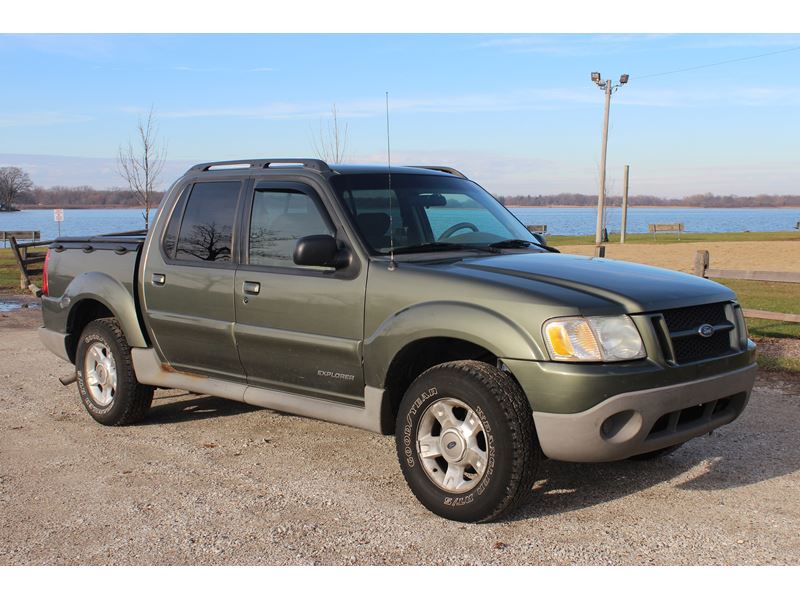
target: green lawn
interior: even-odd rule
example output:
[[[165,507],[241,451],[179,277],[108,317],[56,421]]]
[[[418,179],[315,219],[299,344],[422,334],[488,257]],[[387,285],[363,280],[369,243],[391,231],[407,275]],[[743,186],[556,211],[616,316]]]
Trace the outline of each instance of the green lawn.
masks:
[[[704,241],[715,242],[738,241],[800,241],[800,231],[782,231],[780,232],[742,232],[720,233],[682,233],[679,240],[676,234],[668,233],[658,233],[654,239],[654,235],[641,233],[626,235],[626,243],[652,243],[656,242],[668,244],[673,243],[700,242]],[[595,239],[593,235],[573,236],[551,235],[546,237],[550,244],[557,247],[561,245],[593,245]],[[611,233],[609,243],[619,242],[619,234]]]
[[[19,287],[20,277],[19,269],[11,249],[9,248],[0,248],[0,293],[7,294],[22,294],[27,293],[27,290],[23,290]],[[34,276],[33,281],[37,286],[41,287],[41,276]]]
[[[742,306],[747,309],[758,309],[783,313],[800,314],[800,284],[741,280],[719,279],[718,282],[729,287],[735,291]],[[795,323],[747,318],[748,327],[752,335],[768,337],[800,337],[800,323]]]

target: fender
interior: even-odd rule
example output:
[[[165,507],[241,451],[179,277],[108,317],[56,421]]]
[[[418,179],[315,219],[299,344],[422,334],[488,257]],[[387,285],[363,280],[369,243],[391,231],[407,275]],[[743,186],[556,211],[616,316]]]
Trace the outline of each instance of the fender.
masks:
[[[70,283],[61,298],[57,299],[57,306],[71,315],[73,310],[83,300],[95,300],[107,307],[118,321],[130,347],[148,347],[139,323],[135,302],[132,292],[117,280],[106,274],[99,272],[85,272],[74,278]]]
[[[546,360],[546,355],[530,333],[504,315],[475,304],[450,301],[432,301],[414,305],[404,309],[386,319],[364,342],[364,352],[365,378],[368,386],[383,387],[391,362],[398,352],[411,343],[421,339],[437,337],[450,337],[470,342],[486,348],[496,356],[524,360]]]

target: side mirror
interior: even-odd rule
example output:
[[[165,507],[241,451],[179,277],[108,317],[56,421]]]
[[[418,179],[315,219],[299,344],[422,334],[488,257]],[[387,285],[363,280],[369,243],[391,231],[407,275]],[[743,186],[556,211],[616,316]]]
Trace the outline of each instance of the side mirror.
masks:
[[[301,266],[327,267],[337,269],[348,266],[351,261],[350,251],[346,249],[340,250],[335,239],[329,235],[312,235],[298,239],[293,255],[294,263]]]

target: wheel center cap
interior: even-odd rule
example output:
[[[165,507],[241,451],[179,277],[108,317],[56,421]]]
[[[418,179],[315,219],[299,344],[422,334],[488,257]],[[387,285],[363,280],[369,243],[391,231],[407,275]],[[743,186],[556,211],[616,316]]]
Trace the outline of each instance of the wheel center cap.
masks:
[[[97,378],[100,385],[105,385],[107,378],[107,370],[102,364],[98,364],[96,368]]]
[[[457,431],[450,429],[452,430],[447,430],[441,434],[441,448],[442,456],[449,462],[457,462],[462,459],[465,451],[466,445],[462,436]]]

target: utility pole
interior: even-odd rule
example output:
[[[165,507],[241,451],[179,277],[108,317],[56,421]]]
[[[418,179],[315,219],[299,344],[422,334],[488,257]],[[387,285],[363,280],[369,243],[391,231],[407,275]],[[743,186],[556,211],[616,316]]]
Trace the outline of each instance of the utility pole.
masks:
[[[598,207],[595,242],[595,256],[601,255],[601,247],[604,240],[603,232],[604,228],[604,224],[606,169],[606,161],[608,134],[608,129],[611,97],[612,93],[620,87],[628,82],[629,76],[626,74],[621,75],[618,84],[613,85],[611,79],[603,81],[602,80],[599,72],[594,72],[590,75],[592,80],[605,94],[605,103],[603,133],[602,139],[599,183],[598,200]]]
[[[625,165],[624,170],[622,210],[621,235],[620,240],[621,245],[625,243],[627,223],[628,198],[629,180],[629,165]]]

